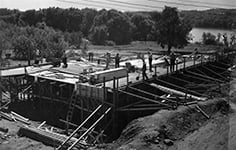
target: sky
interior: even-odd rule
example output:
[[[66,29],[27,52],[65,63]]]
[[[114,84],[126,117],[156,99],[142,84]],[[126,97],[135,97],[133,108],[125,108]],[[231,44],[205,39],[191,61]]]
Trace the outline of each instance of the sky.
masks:
[[[236,9],[236,0],[213,0],[209,1],[201,0],[0,0],[0,8],[17,9],[24,11],[27,10],[32,9],[36,9],[52,7],[69,8],[71,7],[76,8],[86,8],[104,9],[102,8],[109,9],[117,9],[121,11],[150,11],[155,10],[159,11],[163,10],[164,6],[167,6],[176,7],[180,10],[201,10],[213,8],[232,8]]]

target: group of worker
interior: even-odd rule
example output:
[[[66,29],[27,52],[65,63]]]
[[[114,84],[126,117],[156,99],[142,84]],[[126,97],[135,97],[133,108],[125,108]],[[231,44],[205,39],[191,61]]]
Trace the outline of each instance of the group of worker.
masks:
[[[145,60],[144,55],[140,53],[138,53],[138,58],[142,60],[143,64],[142,68],[142,72],[143,80],[148,80],[148,77],[146,73],[147,69],[147,66]],[[174,72],[176,57],[176,55],[172,50],[169,56],[170,60],[170,63],[168,64],[170,67],[170,72]],[[153,67],[152,63],[153,59],[153,55],[151,51],[148,51],[147,56],[148,54],[149,71],[152,72],[154,71],[152,69]],[[121,57],[118,52],[114,57],[115,63],[115,68],[119,68],[120,66],[120,61]],[[112,54],[108,53],[106,55],[106,65],[105,69],[108,69],[110,61],[111,61],[111,55]],[[66,68],[67,68],[68,64],[67,63],[67,58],[65,54],[64,54],[62,58],[62,63],[64,64],[63,67]],[[93,54],[91,53],[89,53],[89,61],[93,61]]]
[[[144,55],[140,53],[138,53],[138,58],[142,60],[143,64],[142,68],[142,72],[143,80],[147,80],[148,78],[147,73],[146,75],[147,67],[145,60]],[[173,68],[175,68],[176,54],[172,51],[169,56],[170,58],[170,70],[172,73],[175,69]],[[152,63],[153,59],[153,55],[151,51],[148,51],[148,55],[149,71],[152,72],[153,72],[153,67]],[[115,59],[115,68],[121,67],[120,66],[120,61],[121,57],[120,57],[119,53],[117,53],[114,59]],[[109,64],[111,60],[111,56],[110,55],[112,54],[108,53],[107,52],[106,61],[106,65],[105,69],[108,69]]]
[[[169,61],[167,61],[168,63],[167,66],[170,65],[170,72],[174,72],[175,71],[176,57],[176,53],[175,55],[174,51],[171,51],[170,55],[169,53],[170,62],[169,64]],[[147,74],[146,73],[147,68],[146,63],[144,57],[141,58],[143,62],[142,72],[143,80],[147,80],[148,78]],[[149,70],[151,72],[153,72],[152,67],[152,61],[153,59],[152,54],[149,50],[148,54]]]
[[[114,59],[115,59],[115,68],[119,68],[120,66],[120,61],[121,57],[120,57],[119,53],[117,53]],[[109,67],[109,66],[111,59],[111,55],[112,54],[108,53],[106,55],[106,65],[105,69],[108,69]]]

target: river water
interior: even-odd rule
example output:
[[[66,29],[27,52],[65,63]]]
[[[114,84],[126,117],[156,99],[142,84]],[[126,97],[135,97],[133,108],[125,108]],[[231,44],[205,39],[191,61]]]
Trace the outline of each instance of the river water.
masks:
[[[205,31],[205,33],[211,32],[210,33],[215,35],[216,37],[218,33],[224,34],[225,33],[226,33],[228,37],[229,38],[232,33],[236,34],[236,30],[232,30],[220,29],[204,28],[193,28],[191,32],[190,33],[192,34],[193,40],[190,42],[201,42],[202,40],[202,35]]]

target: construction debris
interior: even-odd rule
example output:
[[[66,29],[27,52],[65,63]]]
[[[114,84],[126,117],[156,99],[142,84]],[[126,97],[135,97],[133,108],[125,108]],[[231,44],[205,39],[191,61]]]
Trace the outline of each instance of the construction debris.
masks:
[[[26,118],[14,112],[11,112],[10,114],[2,112],[1,110],[0,113],[1,117],[2,117],[10,121],[19,121],[25,124],[30,125],[31,124],[28,118]]]
[[[60,144],[68,138],[67,136],[53,132],[49,130],[45,130],[40,128],[33,127],[27,126],[29,127],[21,127],[18,133],[21,136],[25,136],[38,141],[45,143],[47,145],[49,145],[55,147],[59,146]],[[89,145],[85,145],[87,144],[83,142],[80,142],[76,144],[75,147],[80,148],[85,148]],[[66,144],[66,146],[69,146],[77,140],[76,138],[72,137]]]

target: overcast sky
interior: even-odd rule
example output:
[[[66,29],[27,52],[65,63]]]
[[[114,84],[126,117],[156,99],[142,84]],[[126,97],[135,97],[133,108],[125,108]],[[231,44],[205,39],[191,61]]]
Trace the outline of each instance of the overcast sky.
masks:
[[[169,6],[176,7],[181,10],[197,9],[198,10],[213,8],[235,8],[236,10],[236,0],[213,0],[209,1],[201,0],[0,0],[0,8],[18,9],[21,10],[36,9],[52,7],[71,8],[69,7],[80,8],[86,8],[84,7],[99,9],[105,8],[108,9],[113,9],[111,8],[117,9],[123,11],[134,11],[141,10],[145,11],[152,10],[156,10],[161,11],[162,9],[165,5]]]

